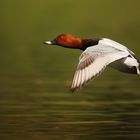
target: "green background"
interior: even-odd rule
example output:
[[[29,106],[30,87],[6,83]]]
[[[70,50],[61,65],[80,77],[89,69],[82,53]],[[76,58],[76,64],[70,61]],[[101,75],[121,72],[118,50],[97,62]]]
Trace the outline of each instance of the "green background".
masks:
[[[138,76],[124,74],[112,69],[106,69],[102,75],[77,94],[71,94],[69,88],[78,60],[79,55],[82,54],[80,50],[65,49],[57,46],[45,46],[42,41],[54,39],[58,34],[65,33],[69,33],[82,38],[106,37],[118,41],[136,53],[140,59],[140,27],[140,0],[83,0],[79,1],[69,0],[26,0],[22,1],[18,0],[6,0],[0,2],[0,78],[0,136],[2,140],[37,139],[67,139],[71,140],[76,139],[117,139],[135,139],[140,138],[139,132],[140,126],[140,112],[139,107],[140,103],[139,86],[140,80]]]

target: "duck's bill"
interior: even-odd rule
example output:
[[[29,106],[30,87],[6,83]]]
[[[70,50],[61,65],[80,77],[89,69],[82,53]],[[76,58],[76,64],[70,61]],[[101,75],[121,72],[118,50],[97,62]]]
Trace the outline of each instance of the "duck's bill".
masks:
[[[56,44],[54,40],[50,41],[46,41],[42,43],[44,44],[49,45],[55,45]]]

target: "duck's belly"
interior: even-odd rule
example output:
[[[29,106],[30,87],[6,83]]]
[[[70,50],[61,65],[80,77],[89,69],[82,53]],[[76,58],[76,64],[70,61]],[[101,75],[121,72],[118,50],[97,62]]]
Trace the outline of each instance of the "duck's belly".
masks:
[[[136,60],[130,57],[125,57],[127,58],[123,58],[115,61],[108,65],[110,66],[110,67],[118,70],[122,72],[133,74],[137,74],[137,70],[136,65],[137,65]]]

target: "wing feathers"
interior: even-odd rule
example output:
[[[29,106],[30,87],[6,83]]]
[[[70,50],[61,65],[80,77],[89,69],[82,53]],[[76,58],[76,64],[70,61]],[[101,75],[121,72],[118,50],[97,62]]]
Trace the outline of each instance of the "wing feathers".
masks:
[[[101,56],[96,58],[93,56],[87,54],[81,58],[81,59],[77,67],[77,69],[74,76],[71,87],[71,90],[74,91],[80,89],[82,87],[91,80],[96,78],[105,68],[107,65],[117,60],[127,56],[128,54],[124,52],[118,52],[120,53],[109,54],[105,56]]]
[[[81,69],[80,70],[84,69],[84,68],[89,66],[89,65],[93,63],[94,59],[93,57],[87,57],[89,58],[85,58],[85,60],[79,63],[78,68],[77,66],[77,70]]]
[[[74,91],[81,88],[83,86],[92,79],[96,77],[104,68],[107,65],[104,62],[103,63],[101,58],[97,59],[94,62],[93,60],[95,59],[91,58],[93,56],[91,56],[86,60],[85,60],[77,66],[77,69],[75,73],[71,87],[71,90]]]
[[[109,40],[109,41],[105,39],[100,41],[98,45],[93,46],[95,47],[90,47],[85,50],[81,55],[79,59],[79,63],[77,67],[76,72],[75,72],[71,87],[71,90],[74,91],[79,89],[91,80],[95,78],[104,70],[107,65],[113,62],[122,58],[124,58],[131,54],[130,53],[125,46],[121,46],[121,45],[116,43]],[[115,45],[116,45],[116,47],[112,47]]]

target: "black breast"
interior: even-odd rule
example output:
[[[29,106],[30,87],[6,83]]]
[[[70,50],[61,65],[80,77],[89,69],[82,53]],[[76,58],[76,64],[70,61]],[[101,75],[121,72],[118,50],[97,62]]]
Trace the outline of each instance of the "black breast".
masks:
[[[82,45],[81,50],[83,50],[83,51],[87,49],[87,48],[92,46],[97,45],[100,39],[87,39],[83,40],[83,47]]]

